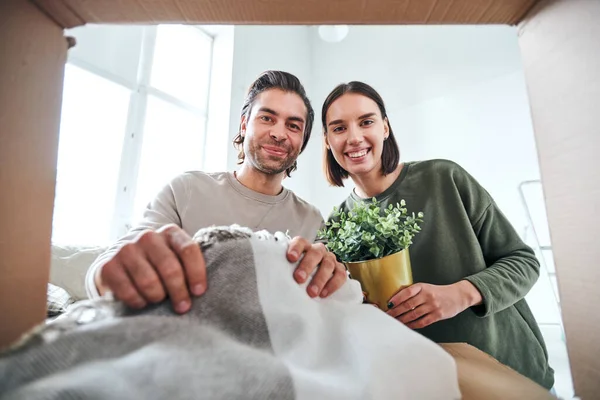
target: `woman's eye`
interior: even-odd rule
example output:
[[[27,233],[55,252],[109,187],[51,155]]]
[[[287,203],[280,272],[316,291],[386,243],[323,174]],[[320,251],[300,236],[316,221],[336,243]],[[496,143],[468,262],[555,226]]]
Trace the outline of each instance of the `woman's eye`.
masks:
[[[336,127],[333,129],[333,133],[334,132],[338,133],[343,131],[344,127],[340,126]]]
[[[370,125],[374,123],[374,121],[370,120],[366,120],[361,124],[366,125]]]

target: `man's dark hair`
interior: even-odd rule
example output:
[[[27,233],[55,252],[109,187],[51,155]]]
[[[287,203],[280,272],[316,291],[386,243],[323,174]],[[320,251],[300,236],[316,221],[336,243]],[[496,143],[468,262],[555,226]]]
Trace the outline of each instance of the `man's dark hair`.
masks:
[[[383,175],[387,175],[395,170],[399,163],[400,151],[394,136],[392,128],[388,118],[384,102],[382,98],[374,88],[362,82],[356,81],[348,82],[339,85],[333,89],[324,102],[321,115],[324,135],[327,131],[326,120],[326,114],[332,103],[346,93],[352,93],[364,96],[374,101],[377,105],[381,113],[382,118],[388,122],[389,134],[388,138],[384,141],[381,159],[382,160],[381,171]],[[324,172],[329,183],[334,186],[343,187],[343,180],[349,177],[348,172],[341,167],[335,159],[330,149],[324,148]]]
[[[302,99],[307,110],[306,120],[304,128],[303,142],[301,146],[300,153],[304,150],[310,137],[314,120],[314,111],[307,96],[304,88],[297,77],[287,72],[269,70],[261,74],[251,85],[247,93],[241,112],[240,121],[244,115],[248,119],[250,115],[252,107],[257,96],[264,91],[272,89],[279,89],[285,92],[291,92],[296,94]],[[238,164],[242,164],[245,158],[243,147],[244,138],[241,133],[241,122],[237,134],[233,140],[234,147],[239,151],[238,156]],[[290,177],[292,171],[297,170],[297,163],[295,160],[293,165],[286,169],[286,175]]]

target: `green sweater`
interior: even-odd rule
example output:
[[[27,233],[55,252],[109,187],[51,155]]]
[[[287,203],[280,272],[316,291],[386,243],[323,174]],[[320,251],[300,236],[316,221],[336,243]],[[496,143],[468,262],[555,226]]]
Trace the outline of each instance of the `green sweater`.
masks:
[[[405,200],[409,213],[423,211],[425,216],[421,231],[415,238],[410,250],[414,281],[448,286],[465,278],[478,288],[483,298],[483,304],[466,310],[451,319],[440,321],[417,331],[435,342],[466,342],[485,352],[546,388],[552,388],[554,381],[554,371],[548,364],[548,355],[541,332],[524,297],[539,277],[539,263],[530,247],[523,243],[514,229],[487,192],[476,180],[457,164],[445,159],[406,163],[397,180],[384,192],[377,197],[384,207]],[[360,198],[353,192],[340,207],[345,211],[349,211]]]

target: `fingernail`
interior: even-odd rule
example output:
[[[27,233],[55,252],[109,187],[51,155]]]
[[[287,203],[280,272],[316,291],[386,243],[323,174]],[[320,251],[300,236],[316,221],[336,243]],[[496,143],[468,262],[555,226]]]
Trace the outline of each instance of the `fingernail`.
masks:
[[[193,294],[197,296],[199,296],[203,294],[204,292],[204,286],[201,284],[196,284],[192,289]]]
[[[306,272],[302,270],[301,270],[297,272],[297,276],[302,280],[305,280],[307,276]]]
[[[176,311],[182,313],[187,311],[189,307],[189,302],[187,301],[181,301],[176,307]]]
[[[325,289],[321,292],[320,296],[323,298],[324,298],[328,295],[328,291],[329,290]]]
[[[298,255],[296,251],[292,251],[288,254],[293,258],[296,258]]]
[[[389,309],[393,308],[394,306],[393,302],[389,302],[387,305]]]
[[[312,294],[316,296],[318,293],[318,287],[315,285],[311,285],[313,286],[310,286],[309,290]]]
[[[183,232],[181,231],[174,231],[171,235],[171,239],[173,243],[177,246],[182,248],[193,243],[193,240]]]
[[[142,300],[140,300],[135,302],[130,306],[135,309],[141,309],[145,307],[146,305],[146,303]]]

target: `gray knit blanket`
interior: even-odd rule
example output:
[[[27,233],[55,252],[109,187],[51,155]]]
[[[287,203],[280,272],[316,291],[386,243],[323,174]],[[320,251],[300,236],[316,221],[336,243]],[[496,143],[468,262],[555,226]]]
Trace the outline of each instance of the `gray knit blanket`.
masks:
[[[307,295],[305,285],[297,285],[292,276],[295,266],[284,257],[289,239],[282,233],[255,232],[234,226],[201,230],[195,237],[202,249],[207,263],[208,291],[194,300],[192,310],[184,315],[174,314],[168,301],[142,311],[131,311],[118,302],[107,299],[81,302],[61,317],[30,332],[14,347],[0,355],[0,399],[211,399],[220,400],[243,399],[285,399],[304,400],[327,399],[460,399],[454,360],[443,349],[374,307],[362,304],[362,294],[358,282],[350,280],[338,291],[326,299],[312,299]]]

